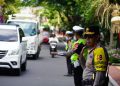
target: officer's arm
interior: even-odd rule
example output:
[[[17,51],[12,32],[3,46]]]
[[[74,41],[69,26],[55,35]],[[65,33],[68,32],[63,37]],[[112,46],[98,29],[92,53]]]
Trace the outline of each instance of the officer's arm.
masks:
[[[74,48],[70,50],[66,53],[66,57],[67,55],[68,57],[72,55],[74,53],[75,53],[79,54],[84,46],[81,42],[81,44],[76,43],[76,47],[75,45]]]
[[[79,44],[76,50],[74,50],[75,53],[80,54],[81,51],[84,46],[84,44],[80,43],[82,44]]]
[[[66,56],[69,57],[74,53],[74,50],[68,50],[70,51],[66,52]]]
[[[97,71],[96,74],[94,84],[93,86],[103,86],[103,85],[105,81],[106,80],[104,80],[106,76],[106,72],[104,71]]]
[[[95,71],[95,77],[93,78],[95,78],[93,86],[103,86],[103,85],[105,81],[106,73],[108,61],[107,61],[105,53],[103,48],[97,48],[96,50],[95,48],[94,55],[94,64],[93,62],[96,73]]]
[[[79,58],[79,62],[84,70],[85,66],[86,61],[84,56],[83,56],[85,48],[87,48],[85,47],[87,46],[83,47],[80,53]]]
[[[70,56],[74,53],[75,53],[79,54],[84,46],[83,44],[79,44],[76,48],[69,50],[66,54],[66,56]]]
[[[68,50],[70,51],[65,50],[67,51],[62,53],[58,52],[57,51],[57,55],[69,57],[74,53],[74,50]]]

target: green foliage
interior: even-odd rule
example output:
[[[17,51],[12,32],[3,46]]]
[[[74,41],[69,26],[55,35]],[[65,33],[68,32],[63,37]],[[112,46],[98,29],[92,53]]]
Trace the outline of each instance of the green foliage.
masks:
[[[66,28],[66,29],[72,29],[72,26],[74,26],[74,25],[82,25],[82,26],[85,26],[90,24],[98,24],[98,18],[97,18],[98,16],[95,15],[96,13],[96,9],[101,5],[101,2],[104,2],[105,0],[37,0],[37,3],[36,0],[32,0],[31,2],[33,2],[34,1],[34,3],[36,3],[36,6],[40,5],[39,6],[43,6],[45,9],[49,10],[49,13],[48,12],[44,12],[45,14],[44,15],[46,15],[49,18],[49,23],[51,23],[51,24],[58,24],[58,25],[60,24],[63,27],[64,26],[64,28]],[[110,0],[110,3],[119,3],[119,0]],[[59,16],[60,19],[59,19],[59,24],[58,24],[57,18],[58,18],[58,16]],[[57,16],[57,15],[59,15]],[[57,18],[56,17],[57,16]]]
[[[97,7],[98,1],[99,0],[95,1],[97,0],[45,0],[41,3],[47,10],[47,8],[52,11],[58,11],[61,21],[63,25],[64,26],[68,29],[70,29],[73,27],[71,26],[77,25],[81,25],[83,26],[88,25],[92,23],[97,22],[95,17],[94,14],[95,16],[95,11]],[[52,15],[55,15],[52,13],[51,11]],[[51,8],[53,9],[50,9]],[[56,13],[55,14],[56,16]]]
[[[36,2],[36,0],[23,0],[22,4],[21,2],[22,6],[35,6]]]
[[[3,14],[3,15],[5,19],[5,21],[6,21],[8,17],[8,15],[15,13],[19,11],[19,7],[21,6],[21,1],[19,0],[4,0],[5,5],[4,3],[3,8],[3,12],[2,10]]]
[[[4,6],[4,15],[7,15],[15,13],[19,11],[19,6],[20,8],[21,4],[20,0],[5,0],[6,2],[5,1],[6,4]]]
[[[52,15],[52,18],[49,17],[52,24],[53,22],[58,23],[59,26],[59,24],[63,26],[65,27],[63,28],[72,28],[73,25],[78,24],[80,23],[77,23],[81,20],[79,20],[80,18],[80,14],[77,13],[79,12],[75,10],[78,10],[79,7],[77,6],[75,0],[45,0],[42,2],[42,6],[43,6],[50,11],[49,15]],[[58,19],[60,20],[55,20]],[[53,17],[54,15],[54,19]]]
[[[109,57],[109,61],[112,63],[120,63],[120,49],[110,49],[109,51],[108,49]]]
[[[45,31],[50,31],[50,29],[49,25],[43,25],[44,28],[42,29]]]
[[[4,0],[5,3],[14,3],[16,1],[14,0]]]

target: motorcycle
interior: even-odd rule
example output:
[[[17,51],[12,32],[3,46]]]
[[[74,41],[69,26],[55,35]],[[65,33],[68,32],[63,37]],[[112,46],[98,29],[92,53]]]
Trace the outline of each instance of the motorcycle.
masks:
[[[51,41],[50,44],[50,53],[53,59],[55,56],[54,52],[57,52],[57,42],[55,41]]]

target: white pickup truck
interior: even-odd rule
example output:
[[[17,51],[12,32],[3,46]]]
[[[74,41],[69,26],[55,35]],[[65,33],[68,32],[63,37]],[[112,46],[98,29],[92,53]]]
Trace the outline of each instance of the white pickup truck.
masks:
[[[25,34],[25,38],[27,41],[27,57],[31,58],[32,56],[33,59],[37,59],[39,56],[39,55],[41,48],[40,41],[40,37],[39,22],[38,21],[30,19],[11,19],[7,20],[7,23],[10,24],[18,24],[22,29]]]
[[[17,25],[0,25],[0,68],[5,68],[10,69],[15,71],[15,75],[19,75],[21,74],[21,70],[24,70],[25,72],[26,68],[27,58],[26,59],[27,49],[27,41],[24,40],[24,33],[22,29]]]

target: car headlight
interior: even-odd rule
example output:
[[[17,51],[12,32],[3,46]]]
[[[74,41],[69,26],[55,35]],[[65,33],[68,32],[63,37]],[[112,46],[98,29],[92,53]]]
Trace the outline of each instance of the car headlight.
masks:
[[[19,50],[18,49],[16,50],[10,50],[8,53],[8,55],[18,55],[19,54]]]
[[[30,44],[28,48],[31,50],[35,50],[35,46],[36,44],[34,42]]]

